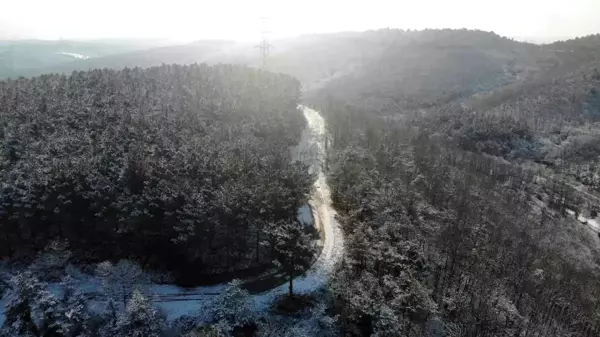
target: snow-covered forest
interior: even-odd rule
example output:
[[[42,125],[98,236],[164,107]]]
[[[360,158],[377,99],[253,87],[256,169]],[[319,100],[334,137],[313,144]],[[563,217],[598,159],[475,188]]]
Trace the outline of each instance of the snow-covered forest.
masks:
[[[297,286],[302,309],[294,317],[269,315],[267,310],[289,310],[287,301],[296,295],[293,280],[313,264],[318,251],[313,229],[305,224],[313,221],[310,207],[306,206],[318,170],[322,189],[324,176],[321,170],[324,129],[323,123],[309,127],[299,107],[299,82],[291,77],[238,66],[163,66],[146,69],[98,70],[0,82],[0,104],[3,116],[1,169],[0,220],[2,262],[0,269],[0,336],[218,336],[254,332],[262,336],[333,334],[335,320],[325,313],[326,296],[317,301],[310,292],[322,290],[326,274],[331,271],[332,237],[327,250]],[[272,291],[252,297],[242,282],[184,289],[172,284],[193,285],[238,277],[264,277],[276,272],[263,280]]]
[[[525,81],[511,79],[512,71],[489,74],[471,65],[460,65],[467,51],[480,58],[486,48],[524,53],[508,63],[496,62],[498,66],[519,68],[531,61],[539,47],[500,38],[489,33],[429,30],[421,33],[434,38],[421,44],[422,58],[414,58],[415,66],[397,60],[410,53],[400,48],[388,59],[370,64],[374,69],[335,80],[309,102],[324,115],[331,134],[327,169],[333,200],[346,239],[345,258],[331,286],[342,335],[415,337],[426,336],[600,336],[599,310],[600,242],[597,229],[588,224],[587,217],[595,218],[598,213],[597,182],[599,87],[598,35],[557,44],[571,52],[562,54],[552,45],[535,64],[541,74]],[[547,68],[544,63],[554,58],[557,64]],[[493,90],[476,86],[484,80]],[[406,71],[416,73],[411,76],[398,76]],[[483,39],[467,42],[473,36]],[[435,60],[435,68],[427,65]]]
[[[406,124],[357,114],[348,119],[349,108],[332,105],[324,112],[330,124],[341,123],[347,128],[332,140],[333,154],[329,162],[333,202],[339,213],[347,244],[344,262],[332,285],[343,333],[356,336],[374,333],[378,336],[440,336],[596,336],[600,328],[595,317],[599,303],[595,254],[584,264],[580,251],[593,248],[597,234],[584,228],[569,229],[581,223],[565,221],[564,206],[552,200],[569,200],[565,189],[536,184],[533,172],[482,155],[468,152],[445,145],[432,136]],[[576,239],[589,243],[571,248]]]
[[[266,242],[265,230],[272,223],[295,220],[299,208],[306,203],[313,179],[304,165],[291,159],[290,148],[298,143],[306,121],[298,109],[299,82],[293,78],[239,66],[167,65],[148,69],[96,70],[0,82],[0,138],[4,143],[0,158],[0,256],[29,262],[54,239],[67,240],[72,253],[71,262],[89,263],[126,258],[139,262],[142,267],[171,272],[180,284],[196,284],[211,275],[242,270],[270,268],[273,251]]]

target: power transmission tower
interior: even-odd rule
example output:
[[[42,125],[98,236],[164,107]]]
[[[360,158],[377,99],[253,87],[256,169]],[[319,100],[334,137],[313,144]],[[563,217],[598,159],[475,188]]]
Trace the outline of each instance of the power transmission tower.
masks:
[[[268,17],[261,17],[261,40],[259,44],[255,47],[260,49],[262,60],[262,68],[265,69],[267,68],[267,62],[270,50],[274,45],[270,44],[268,36],[270,32],[268,29]]]

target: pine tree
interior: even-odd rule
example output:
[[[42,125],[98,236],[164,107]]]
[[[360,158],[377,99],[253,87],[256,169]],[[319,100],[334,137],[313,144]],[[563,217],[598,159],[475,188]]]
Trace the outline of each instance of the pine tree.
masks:
[[[63,309],[60,302],[58,300],[53,294],[46,289],[42,288],[38,293],[35,300],[34,311],[40,336],[60,336],[60,320]]]
[[[35,275],[39,275],[43,280],[48,282],[60,280],[61,276],[65,274],[65,269],[72,255],[69,249],[69,244],[67,240],[53,240],[46,246],[44,250],[31,265],[30,268]]]
[[[434,316],[427,321],[425,326],[426,336],[427,337],[440,337],[444,336],[444,324],[443,320],[438,317]]]
[[[11,336],[60,336],[60,330],[61,304],[53,294],[46,290],[46,285],[40,281],[29,272],[26,272],[15,275],[11,281],[13,290],[6,306],[6,319],[4,325],[4,331]]]
[[[67,276],[63,281],[64,292],[60,304],[59,319],[58,324],[60,334],[65,337],[84,337],[89,335],[89,331],[88,322],[90,318],[85,297],[80,292],[76,290],[71,277]]]
[[[309,234],[306,233],[306,229],[302,224],[297,221],[281,221],[267,226],[267,234],[275,254],[275,264],[278,266],[287,274],[289,283],[289,296],[293,296],[293,280],[295,276],[305,268],[309,266],[315,251],[315,247],[311,239]]]
[[[30,272],[26,272],[15,275],[11,280],[12,290],[8,301],[5,308],[5,321],[3,327],[4,332],[10,336],[21,336],[26,337],[39,335],[39,331],[34,318],[33,307],[37,298],[43,287],[39,280],[33,276]]]
[[[135,290],[131,298],[128,302],[124,313],[119,316],[116,327],[116,335],[124,337],[158,337],[160,336],[165,324],[163,319],[157,310],[147,298],[143,296],[139,290]]]
[[[121,260],[115,265],[109,262],[103,262],[98,267],[97,272],[102,278],[103,291],[106,296],[110,298],[116,303],[122,303],[124,308],[136,289],[143,294],[147,294],[147,287],[151,280],[136,263],[126,260]]]
[[[99,329],[99,333],[100,337],[110,337],[115,336],[118,318],[118,310],[117,306],[113,300],[109,297],[105,308],[101,315],[101,320],[102,324]]]
[[[405,324],[401,317],[398,317],[394,311],[386,305],[382,304],[380,308],[377,316],[375,321],[374,332],[372,336],[377,337],[390,336],[399,337],[407,335]]]
[[[241,287],[241,282],[237,279],[230,282],[227,288],[215,300],[212,307],[213,315],[213,319],[217,324],[220,329],[227,332],[231,332],[236,327],[240,327],[253,321],[254,315],[251,300],[248,291]]]

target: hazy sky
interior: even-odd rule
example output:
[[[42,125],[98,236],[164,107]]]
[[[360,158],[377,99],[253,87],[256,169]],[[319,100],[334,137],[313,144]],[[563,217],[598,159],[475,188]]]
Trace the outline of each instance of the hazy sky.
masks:
[[[364,1],[342,0],[211,0],[0,0],[0,38],[40,38],[44,39],[127,38],[131,37],[150,38],[154,37],[187,40],[210,38],[223,39],[256,40],[260,29],[260,17],[267,16],[273,37],[282,37],[310,33],[373,29],[387,27],[411,29],[436,28],[475,28],[494,31],[501,35],[517,37],[569,37],[600,33],[600,0],[420,0],[416,1],[396,0],[370,0]]]

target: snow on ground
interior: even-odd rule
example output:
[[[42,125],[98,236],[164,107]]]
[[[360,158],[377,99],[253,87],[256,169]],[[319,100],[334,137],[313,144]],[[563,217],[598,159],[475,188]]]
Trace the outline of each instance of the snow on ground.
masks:
[[[226,288],[226,284],[211,286],[204,286],[192,288],[183,288],[172,285],[153,285],[150,290],[155,296],[155,304],[167,314],[170,321],[186,315],[193,316],[197,316],[202,310],[202,308],[206,308],[208,303],[212,300],[214,296],[220,293]]]
[[[226,285],[205,286],[192,288],[183,288],[173,285],[151,284],[149,287],[149,292],[154,295],[154,301],[156,305],[167,313],[170,320],[178,318],[184,315],[197,315],[206,304],[216,295],[222,292]],[[103,308],[102,285],[102,281],[99,277],[82,273],[75,268],[70,268],[69,273],[76,283],[76,287],[82,292],[94,299],[90,301],[90,308]],[[48,284],[48,288],[53,294],[58,295],[61,293],[62,286],[60,282],[52,282]],[[0,327],[5,320],[4,313],[7,296],[0,300]]]
[[[0,326],[2,326],[4,324],[5,318],[4,312],[6,303],[6,299],[2,298],[4,299],[0,299]]]
[[[600,231],[600,225],[597,221],[596,219],[588,219],[587,222],[588,225],[594,229],[598,231],[599,229]]]
[[[301,207],[299,211],[298,217],[298,221],[306,226],[310,226],[314,224],[313,221],[313,217],[310,205],[306,205],[302,207]]]
[[[579,214],[576,220],[584,224],[587,224],[591,228],[596,231],[600,231],[600,225],[596,219],[589,219]],[[568,209],[564,210],[570,215],[574,217],[576,212],[570,209]]]
[[[90,57],[88,56],[76,53],[62,52],[61,52],[57,54],[59,54],[67,56],[70,56],[77,59],[89,59]]]
[[[322,251],[314,264],[309,269],[304,276],[299,277],[294,280],[294,293],[309,293],[319,289],[325,285],[331,272],[335,266],[342,258],[344,245],[342,232],[335,218],[336,213],[331,204],[330,190],[322,168],[326,154],[325,149],[325,135],[326,130],[324,121],[317,111],[305,107],[301,107],[307,120],[308,124],[302,135],[301,143],[292,152],[295,160],[299,160],[309,165],[310,172],[315,174],[317,179],[314,184],[313,193],[309,202],[310,206],[303,206],[299,212],[299,219],[308,220],[312,223],[314,214],[314,225],[323,232],[324,239]],[[149,289],[154,295],[154,300],[157,306],[167,313],[169,321],[187,315],[197,316],[215,296],[223,291],[227,285],[204,286],[192,288],[183,288],[172,285],[164,285],[152,284]],[[82,273],[73,268],[68,271],[76,281],[80,290],[87,294],[101,294],[102,282],[98,277]],[[278,296],[288,292],[288,283],[259,294],[252,295],[256,310],[261,311],[268,309],[273,300]],[[6,298],[0,300],[0,326],[4,320],[4,307]],[[53,283],[48,286],[53,292],[57,289],[60,283]]]
[[[599,224],[596,219],[589,219],[580,215],[577,219],[580,222],[584,224],[586,224],[591,228],[596,231],[600,231],[600,227]]]

